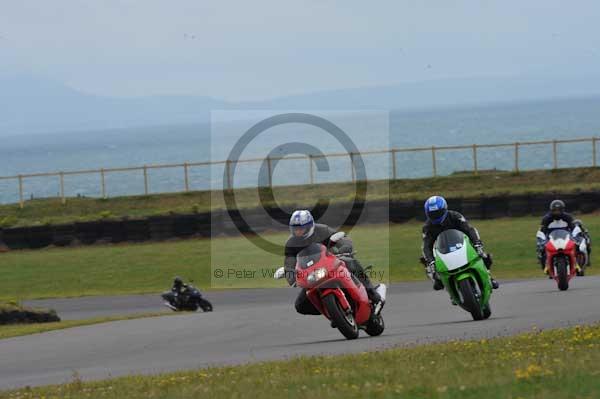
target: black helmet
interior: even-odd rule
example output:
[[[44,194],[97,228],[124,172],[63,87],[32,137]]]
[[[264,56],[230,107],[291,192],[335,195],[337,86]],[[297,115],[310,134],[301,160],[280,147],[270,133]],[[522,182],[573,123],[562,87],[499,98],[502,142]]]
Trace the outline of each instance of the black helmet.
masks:
[[[183,280],[178,276],[177,275],[174,279],[173,283],[175,286],[179,286],[183,284]]]
[[[553,215],[562,215],[562,214],[565,210],[565,203],[561,200],[556,200],[552,201],[550,205],[550,210]]]

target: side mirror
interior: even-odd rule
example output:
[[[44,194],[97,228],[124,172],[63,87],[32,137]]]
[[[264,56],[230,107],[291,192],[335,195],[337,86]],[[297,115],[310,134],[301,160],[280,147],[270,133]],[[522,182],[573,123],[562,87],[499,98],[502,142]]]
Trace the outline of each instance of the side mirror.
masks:
[[[273,278],[277,280],[283,278],[285,275],[285,268],[283,267],[279,267],[274,274]]]

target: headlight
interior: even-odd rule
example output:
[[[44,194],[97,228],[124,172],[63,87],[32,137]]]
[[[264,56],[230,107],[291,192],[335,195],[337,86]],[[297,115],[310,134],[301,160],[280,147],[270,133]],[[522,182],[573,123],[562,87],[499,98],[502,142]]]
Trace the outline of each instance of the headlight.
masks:
[[[327,274],[327,270],[324,268],[319,268],[313,272],[308,275],[307,280],[310,283],[315,283],[320,280],[324,278]]]

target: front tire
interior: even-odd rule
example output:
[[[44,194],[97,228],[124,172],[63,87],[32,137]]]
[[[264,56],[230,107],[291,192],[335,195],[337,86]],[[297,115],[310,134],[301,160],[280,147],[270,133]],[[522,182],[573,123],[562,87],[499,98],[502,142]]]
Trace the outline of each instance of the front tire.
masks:
[[[569,287],[567,268],[567,260],[563,257],[559,257],[561,258],[556,259],[556,265],[558,281],[558,286],[559,290],[564,291],[568,289]]]
[[[359,330],[355,320],[353,314],[347,314],[340,306],[335,295],[331,294],[323,298],[324,305],[331,319],[340,332],[349,340],[358,338],[359,334]]]
[[[478,299],[475,294],[472,279],[467,278],[459,281],[459,288],[463,301],[463,305],[471,314],[474,320],[480,320],[484,319],[484,317],[482,309]]]

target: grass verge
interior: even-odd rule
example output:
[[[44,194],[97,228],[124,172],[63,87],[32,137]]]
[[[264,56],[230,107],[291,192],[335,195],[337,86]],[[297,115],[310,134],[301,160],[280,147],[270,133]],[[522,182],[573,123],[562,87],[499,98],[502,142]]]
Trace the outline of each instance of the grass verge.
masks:
[[[483,195],[537,193],[546,192],[569,193],[584,190],[600,190],[600,168],[576,168],[551,171],[530,171],[515,173],[498,171],[482,172],[478,175],[467,173],[460,173],[444,177],[417,179],[404,179],[389,181],[373,181],[369,183],[367,199],[390,199],[394,200],[411,199],[423,200],[434,192],[441,193],[449,197],[476,197]],[[221,195],[214,195],[209,191],[196,191],[187,193],[156,194],[145,196],[131,196],[106,199],[82,198],[69,198],[65,206],[59,199],[44,199],[27,201],[24,208],[20,209],[18,204],[0,205],[0,227],[9,227],[66,223],[80,221],[100,220],[106,218],[141,217],[165,214],[203,212],[213,209],[225,209]],[[286,186],[273,188],[273,196],[278,205],[302,205],[313,204],[316,198],[328,198],[334,201],[347,201],[353,198],[355,191],[354,183],[330,183],[310,186]],[[236,202],[240,208],[254,208],[260,203],[257,188],[236,190]],[[270,189],[259,189],[266,192]],[[267,201],[263,205],[271,205]]]
[[[57,330],[103,323],[124,320],[128,320],[142,318],[166,316],[166,315],[175,314],[174,312],[156,312],[152,313],[144,313],[119,316],[103,317],[79,320],[72,320],[56,322],[46,323],[18,324],[14,325],[6,325],[0,326],[0,339],[1,339],[34,334]]]
[[[600,325],[532,332],[511,337],[474,341],[461,341],[340,356],[307,357],[231,367],[220,367],[154,376],[135,376],[88,383],[76,380],[69,384],[0,393],[0,399],[68,397],[73,399],[94,397],[111,398],[247,398],[366,398],[477,399],[535,398],[539,399],[574,398],[597,398],[600,389]]]
[[[271,254],[260,249],[242,236],[209,240],[187,240],[170,242],[45,249],[29,251],[14,251],[0,255],[0,299],[16,300],[40,298],[149,293],[156,293],[168,288],[174,275],[194,280],[194,284],[204,289],[212,287],[263,287],[284,286],[285,282],[272,280],[270,273],[260,273],[253,278],[235,278],[215,281],[212,277],[215,268],[239,270],[242,266],[271,269],[282,264],[282,255]],[[351,233],[361,263],[376,265],[385,272],[384,281],[412,281],[425,279],[419,260],[421,244],[421,224],[412,222],[393,226],[381,225],[356,227]],[[525,217],[475,221],[489,252],[494,255],[493,273],[499,278],[515,278],[542,277],[535,255],[535,233],[539,225],[539,218]],[[587,215],[584,220],[593,238],[600,236],[600,219],[595,215]],[[268,239],[284,244],[288,234],[270,234]],[[595,266],[587,271],[595,275],[599,267]]]

